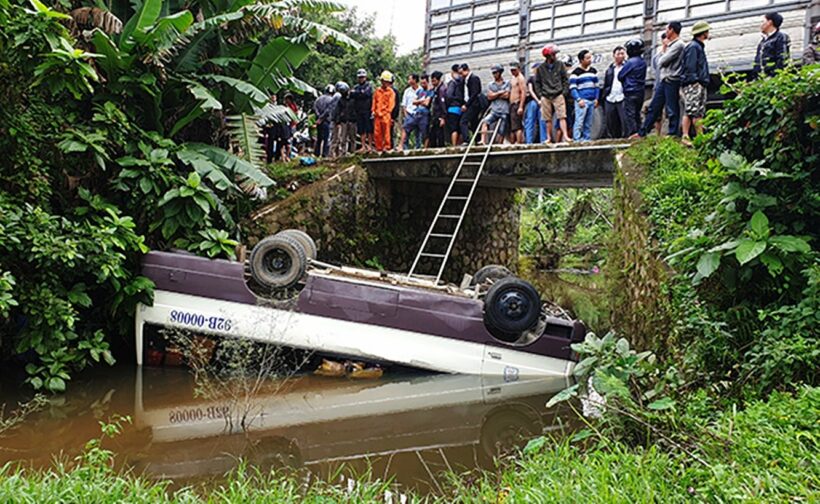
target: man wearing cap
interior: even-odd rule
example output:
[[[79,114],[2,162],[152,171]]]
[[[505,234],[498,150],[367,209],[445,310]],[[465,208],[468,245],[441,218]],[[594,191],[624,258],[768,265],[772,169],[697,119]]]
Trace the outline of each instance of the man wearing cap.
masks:
[[[756,54],[754,71],[758,76],[762,73],[766,76],[773,76],[777,70],[784,68],[789,58],[790,47],[790,41],[788,36],[780,30],[783,20],[783,16],[776,12],[771,12],[764,15],[761,25],[761,30],[763,37],[758,45]]]
[[[515,61],[510,64],[510,69],[512,76],[510,80],[510,94],[509,98],[510,106],[509,112],[510,124],[509,142],[513,144],[518,143],[524,144],[524,133],[523,126],[524,110],[527,93],[527,86],[526,81],[520,70],[519,62]]]
[[[367,73],[365,69],[361,68],[357,70],[357,83],[353,88],[350,94],[352,100],[356,118],[356,132],[360,135],[361,147],[360,151],[369,152],[373,149],[373,124],[371,116],[373,93],[373,89],[367,78]]]
[[[492,140],[495,142],[503,142],[510,111],[510,105],[511,83],[503,80],[503,65],[496,64],[491,67],[491,70],[494,80],[488,87],[487,97],[490,102],[490,111],[483,121],[482,126],[482,141],[485,145],[489,143],[487,135],[490,128],[494,130],[497,122],[500,122],[496,135]]]
[[[391,72],[384,70],[380,76],[381,82],[381,86],[374,92],[372,103],[372,112],[375,148],[379,152],[383,152],[391,148],[392,113],[396,100],[396,96],[392,87],[392,83],[393,77]]]
[[[317,134],[314,151],[314,156],[319,157],[326,157],[329,155],[331,118],[335,104],[333,95],[335,88],[333,84],[328,84],[325,89],[323,95],[318,98],[314,103],[313,110],[316,116],[316,122]]]
[[[564,65],[557,60],[558,47],[553,44],[547,44],[541,51],[545,59],[536,72],[534,90],[540,101],[541,109],[547,128],[547,134],[545,143],[549,143],[553,137],[553,117],[555,116],[559,121],[561,132],[565,140],[572,138],[567,134],[566,109],[566,101],[564,95],[569,93],[569,86],[567,73]]]
[[[704,21],[698,21],[692,28],[693,40],[685,46],[682,58],[680,84],[685,107],[682,123],[682,140],[689,145],[690,128],[694,126],[697,134],[702,133],[702,126],[700,120],[704,117],[707,94],[707,86],[709,82],[709,71],[704,42],[709,38],[710,25]]]

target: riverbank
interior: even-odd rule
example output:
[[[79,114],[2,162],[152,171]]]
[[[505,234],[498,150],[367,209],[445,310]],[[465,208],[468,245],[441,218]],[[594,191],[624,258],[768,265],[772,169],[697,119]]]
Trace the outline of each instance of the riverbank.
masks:
[[[632,447],[596,434],[581,441],[535,439],[522,451],[501,461],[498,472],[441,476],[446,484],[442,494],[425,496],[408,495],[410,502],[630,502],[815,502],[820,488],[820,407],[820,388],[806,388],[791,394],[773,393],[767,401],[751,402],[741,411],[736,403],[720,413],[713,410],[706,399],[680,406],[678,421],[680,428],[694,434],[684,451],[659,444],[650,448]],[[80,459],[58,463],[50,470],[30,471],[5,466],[0,473],[0,502],[95,502],[99,503],[130,502],[278,502],[399,502],[399,490],[387,482],[366,476],[336,484],[299,475],[263,474],[244,464],[232,472],[223,483],[170,490],[171,481],[151,481],[130,473],[117,473],[110,468],[112,454],[91,442]]]

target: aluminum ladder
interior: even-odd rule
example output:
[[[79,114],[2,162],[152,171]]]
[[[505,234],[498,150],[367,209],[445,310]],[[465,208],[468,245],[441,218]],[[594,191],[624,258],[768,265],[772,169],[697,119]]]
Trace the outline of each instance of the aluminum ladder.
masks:
[[[471,152],[480,133],[478,129],[473,135],[452,178],[445,194],[407,276],[408,280],[428,278],[432,275],[421,275],[415,272],[422,258],[428,258],[432,263],[441,262],[434,283],[438,284],[442,275],[453,246],[474,193],[476,187],[496,138],[501,121],[497,120],[490,139],[482,152]],[[455,222],[455,227],[450,231],[437,229],[441,222]],[[466,187],[469,183],[469,190],[467,194],[454,194],[452,189]],[[449,203],[454,204],[463,204],[460,210],[449,208],[448,213],[444,213],[445,206]],[[467,175],[463,173],[465,167],[476,169],[473,175]],[[481,156],[481,161],[468,161],[469,156]],[[446,242],[446,251],[440,252]]]

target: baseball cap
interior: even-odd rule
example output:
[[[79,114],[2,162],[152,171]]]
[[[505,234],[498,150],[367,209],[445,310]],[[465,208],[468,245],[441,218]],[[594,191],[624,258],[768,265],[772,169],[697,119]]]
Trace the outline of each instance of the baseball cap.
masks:
[[[495,73],[496,72],[503,72],[504,69],[502,65],[498,64],[494,64],[491,68],[491,72]]]

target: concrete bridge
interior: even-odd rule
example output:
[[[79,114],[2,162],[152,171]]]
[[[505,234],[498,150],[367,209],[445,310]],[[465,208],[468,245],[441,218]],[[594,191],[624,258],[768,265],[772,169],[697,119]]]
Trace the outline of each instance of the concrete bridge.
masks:
[[[629,147],[630,143],[624,140],[611,141],[599,141],[581,144],[555,145],[540,144],[530,145],[499,145],[494,147],[488,157],[479,185],[488,188],[545,188],[574,187],[578,188],[611,187],[614,170],[615,152]],[[449,183],[463,156],[464,148],[444,148],[381,154],[364,158],[362,162],[369,176],[375,179],[442,184]],[[470,154],[469,161],[479,161],[485,150],[477,145]]]

